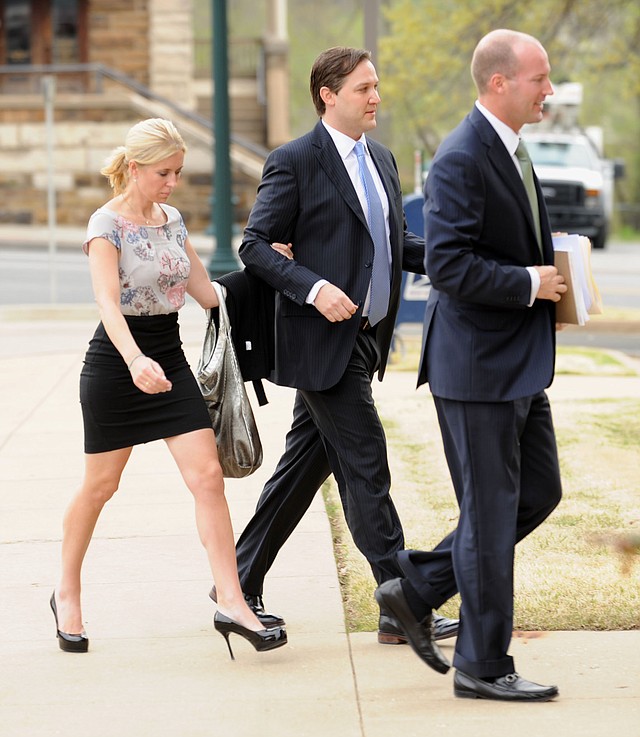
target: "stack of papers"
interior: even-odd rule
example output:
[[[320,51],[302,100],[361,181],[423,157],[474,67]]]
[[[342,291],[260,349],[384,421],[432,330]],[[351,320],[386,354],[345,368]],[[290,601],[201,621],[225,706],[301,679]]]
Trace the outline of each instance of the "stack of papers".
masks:
[[[553,236],[553,241],[555,256],[555,264],[560,274],[564,276],[568,288],[556,305],[556,321],[562,323],[585,325],[591,314],[602,314],[602,301],[591,270],[591,242],[587,237],[574,234],[559,234]]]

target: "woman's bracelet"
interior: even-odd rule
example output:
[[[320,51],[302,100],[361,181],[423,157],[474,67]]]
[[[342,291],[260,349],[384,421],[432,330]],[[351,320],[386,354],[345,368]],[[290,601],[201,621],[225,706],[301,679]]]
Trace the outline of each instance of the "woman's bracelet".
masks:
[[[146,355],[142,353],[139,353],[132,359],[128,365],[128,370],[131,370],[131,368],[133,364],[138,358],[143,357]]]

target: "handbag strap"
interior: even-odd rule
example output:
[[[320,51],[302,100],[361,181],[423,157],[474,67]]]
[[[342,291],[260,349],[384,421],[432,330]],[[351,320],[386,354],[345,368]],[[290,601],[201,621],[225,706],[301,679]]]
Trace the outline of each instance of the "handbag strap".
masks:
[[[218,282],[213,281],[212,285],[218,296],[219,306],[219,327],[220,337],[225,336],[227,340],[231,341],[231,325],[226,306],[226,295],[227,291],[226,287]],[[269,403],[266,394],[262,381],[259,379],[252,382],[258,402],[261,407]],[[209,335],[212,339],[211,344],[211,352],[216,343],[215,327],[212,323],[213,319],[211,310],[207,310]],[[237,357],[234,357],[237,363]]]
[[[226,287],[215,281],[211,281],[212,285],[218,297],[219,307],[218,305],[219,315],[219,331],[229,335],[231,327],[226,305]],[[211,313],[210,309],[208,312]]]
[[[216,350],[224,352],[225,348],[226,342],[231,340],[230,335],[230,323],[225,301],[226,293],[226,288],[213,280],[212,285],[217,295],[219,304],[218,308],[218,326],[216,329],[216,324],[213,318],[213,309],[205,309],[206,323],[205,334],[201,354],[199,358],[196,375],[206,381],[206,376],[208,372],[208,367],[213,357]]]

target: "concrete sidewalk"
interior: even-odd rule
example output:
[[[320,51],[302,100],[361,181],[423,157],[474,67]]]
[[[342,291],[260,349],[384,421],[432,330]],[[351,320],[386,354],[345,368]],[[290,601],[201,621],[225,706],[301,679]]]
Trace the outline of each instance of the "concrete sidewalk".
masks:
[[[512,653],[525,677],[560,685],[561,697],[550,704],[518,705],[454,699],[450,674],[442,677],[425,667],[408,647],[379,647],[374,633],[347,635],[328,524],[320,495],[276,561],[266,585],[267,607],[286,616],[290,645],[270,653],[257,653],[239,637],[232,638],[236,661],[230,661],[223,639],[212,629],[213,606],[207,596],[211,582],[206,559],[196,535],[191,499],[162,441],[135,449],[118,494],[103,513],[87,557],[84,574],[84,613],[91,644],[87,656],[60,652],[48,601],[58,574],[61,518],[82,473],[82,427],[78,396],[78,376],[85,348],[98,319],[90,306],[45,322],[34,318],[39,312],[0,309],[0,632],[0,734],[4,737],[30,737],[59,734],[68,737],[254,737],[260,735],[283,737],[379,737],[419,735],[493,737],[508,735],[584,737],[618,734],[640,737],[640,632],[588,633],[538,633],[514,638]],[[250,517],[262,486],[279,457],[290,418],[292,392],[268,384],[269,406],[255,409],[266,453],[262,468],[250,478],[226,483],[236,534]],[[189,305],[181,313],[182,336],[190,360],[195,366],[203,327],[202,311]],[[382,402],[415,390],[412,375],[390,372],[382,385],[375,383]],[[599,379],[596,387],[610,396],[640,396],[640,379]],[[593,396],[594,381],[558,377],[551,396]],[[451,643],[442,648],[451,656]]]

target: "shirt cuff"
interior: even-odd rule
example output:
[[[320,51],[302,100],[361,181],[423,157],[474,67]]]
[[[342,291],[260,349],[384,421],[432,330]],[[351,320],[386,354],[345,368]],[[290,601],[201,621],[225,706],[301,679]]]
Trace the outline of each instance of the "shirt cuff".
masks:
[[[329,283],[327,280],[321,279],[313,285],[306,298],[305,301],[308,304],[312,304],[314,303],[318,293],[322,286]]]
[[[532,306],[537,296],[538,292],[540,288],[540,275],[535,267],[526,267],[531,279],[531,285],[530,300],[528,304],[529,307]]]

